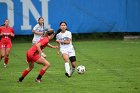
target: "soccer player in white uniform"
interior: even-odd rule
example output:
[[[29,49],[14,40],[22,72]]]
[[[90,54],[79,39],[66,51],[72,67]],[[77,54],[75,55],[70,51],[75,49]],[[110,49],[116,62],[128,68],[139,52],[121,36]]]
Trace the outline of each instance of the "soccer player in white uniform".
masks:
[[[43,17],[40,17],[38,20],[38,24],[35,25],[32,31],[34,34],[34,36],[32,42],[34,44],[38,42],[43,34],[44,30],[44,21]]]
[[[67,23],[65,22],[61,22],[60,24],[60,28],[57,33],[56,36],[56,41],[59,45],[60,51],[65,62],[65,73],[66,71],[65,75],[69,77],[71,77],[71,76],[73,73],[75,69],[76,65],[76,60],[75,51],[72,44],[72,36],[71,32],[67,30]],[[72,67],[73,68],[70,68],[69,61],[70,59]]]

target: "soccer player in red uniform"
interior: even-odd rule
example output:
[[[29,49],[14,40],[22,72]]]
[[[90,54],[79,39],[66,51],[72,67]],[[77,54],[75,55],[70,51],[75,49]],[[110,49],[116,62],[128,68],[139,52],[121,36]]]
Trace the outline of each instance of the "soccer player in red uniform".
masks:
[[[3,26],[0,27],[0,31],[1,41],[0,47],[1,51],[0,59],[1,61],[3,57],[4,59],[4,66],[5,68],[8,63],[10,51],[12,47],[11,37],[14,37],[14,29],[13,28],[9,26],[9,21],[10,20],[6,19]]]
[[[40,83],[41,81],[42,76],[43,76],[46,71],[50,66],[50,63],[43,57],[47,57],[46,56],[43,52],[42,49],[43,49],[47,46],[51,48],[58,48],[58,46],[53,46],[49,44],[49,40],[53,39],[54,35],[54,31],[51,29],[52,30],[45,31],[43,36],[38,43],[34,44],[27,52],[26,57],[28,64],[29,65],[28,68],[26,68],[23,72],[21,77],[19,78],[18,82],[22,82],[22,81],[28,73],[32,70],[34,66],[34,62],[37,62],[35,63],[43,65],[43,68],[40,70],[39,74],[35,80],[36,82]]]

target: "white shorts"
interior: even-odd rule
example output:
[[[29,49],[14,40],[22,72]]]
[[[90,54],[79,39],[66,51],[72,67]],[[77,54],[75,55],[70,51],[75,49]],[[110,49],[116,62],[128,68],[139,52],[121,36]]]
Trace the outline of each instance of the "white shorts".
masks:
[[[60,50],[61,54],[68,54],[69,57],[75,56],[75,52],[74,48],[62,48],[64,49],[61,48]]]

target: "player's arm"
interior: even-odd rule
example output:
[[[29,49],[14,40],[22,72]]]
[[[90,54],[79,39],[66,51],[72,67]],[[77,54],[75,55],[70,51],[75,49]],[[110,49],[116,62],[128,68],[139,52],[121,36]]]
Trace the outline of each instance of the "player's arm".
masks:
[[[32,33],[39,35],[42,35],[43,33],[44,32],[39,32],[35,30],[32,30]]]
[[[60,43],[58,42],[56,42],[56,46],[58,46],[58,48],[56,48],[56,51],[59,56],[60,54],[60,49],[59,51]]]
[[[41,49],[41,43],[37,43],[36,45],[37,49],[38,50],[40,55],[45,58],[46,58],[46,56]]]
[[[48,45],[47,46],[51,48],[58,48],[58,46],[54,46],[48,43]]]
[[[1,25],[0,27],[0,36],[2,36],[3,35],[2,30],[1,26],[2,27]]]
[[[14,31],[14,29],[11,30],[13,31],[9,34],[13,37],[15,36]]]
[[[66,44],[70,44],[71,40],[69,37],[66,41],[65,39],[63,43]]]
[[[55,41],[59,43],[70,44],[71,39],[69,38],[66,40],[60,40],[58,39]]]
[[[42,52],[41,47],[41,43],[37,43],[36,45],[37,49],[39,52],[40,55]]]
[[[57,45],[59,49],[60,46],[60,43],[58,42],[56,42],[56,47]]]
[[[0,36],[2,36],[1,27],[0,25]]]
[[[11,33],[11,36],[14,37],[15,36],[14,33]]]

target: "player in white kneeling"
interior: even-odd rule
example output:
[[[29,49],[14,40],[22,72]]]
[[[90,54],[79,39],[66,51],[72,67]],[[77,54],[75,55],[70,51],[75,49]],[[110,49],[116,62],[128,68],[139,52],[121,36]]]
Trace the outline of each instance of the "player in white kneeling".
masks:
[[[67,23],[65,22],[61,22],[60,24],[60,28],[57,33],[56,36],[56,41],[59,45],[60,49],[60,51],[65,62],[65,71],[66,71],[65,75],[69,77],[72,76],[73,73],[75,69],[76,65],[76,60],[75,51],[72,44],[72,36],[71,32],[67,30]],[[72,67],[73,68],[70,68],[69,61],[70,59]]]

